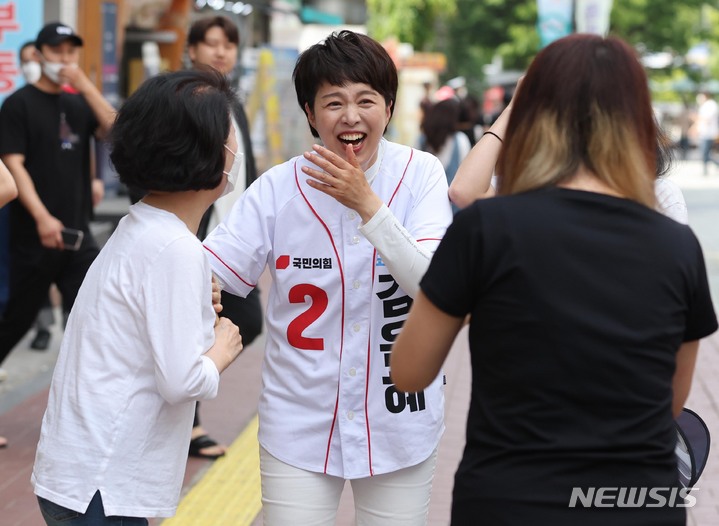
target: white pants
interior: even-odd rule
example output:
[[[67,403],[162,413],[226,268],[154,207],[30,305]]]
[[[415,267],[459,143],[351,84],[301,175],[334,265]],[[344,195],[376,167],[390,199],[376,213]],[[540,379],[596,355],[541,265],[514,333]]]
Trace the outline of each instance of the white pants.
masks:
[[[339,503],[345,482],[343,478],[308,471],[291,466],[276,459],[260,446],[260,458],[263,516],[263,526],[334,526]],[[431,490],[437,455],[436,449],[428,459],[417,465],[386,474],[351,480],[357,526],[426,526]]]

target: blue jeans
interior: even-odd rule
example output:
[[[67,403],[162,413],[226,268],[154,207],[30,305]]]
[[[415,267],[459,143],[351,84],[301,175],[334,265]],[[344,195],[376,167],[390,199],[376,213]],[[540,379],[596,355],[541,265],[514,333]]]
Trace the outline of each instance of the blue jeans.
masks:
[[[148,526],[148,521],[144,518],[116,516],[105,517],[101,496],[98,490],[89,504],[86,513],[81,513],[61,506],[41,497],[37,497],[42,515],[45,521],[48,526]]]

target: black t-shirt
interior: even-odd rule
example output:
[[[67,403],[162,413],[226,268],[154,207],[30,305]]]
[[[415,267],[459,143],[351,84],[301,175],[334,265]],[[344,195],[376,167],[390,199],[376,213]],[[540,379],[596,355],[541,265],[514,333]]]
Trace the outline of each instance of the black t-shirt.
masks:
[[[456,476],[453,505],[453,524],[479,524],[477,517],[489,518],[487,524],[596,524],[606,524],[608,511],[568,508],[573,487],[670,487],[678,485],[674,448],[676,439],[671,408],[675,356],[682,342],[709,336],[717,327],[701,248],[691,229],[633,201],[590,192],[553,188],[480,201],[458,214],[443,239],[420,286],[436,307],[454,316],[472,315],[469,332],[473,379],[465,452]],[[683,508],[642,508],[637,516],[645,518],[655,512],[665,521],[646,524],[683,524]],[[633,512],[613,507],[612,524],[644,524],[635,517],[621,522]]]
[[[33,181],[38,195],[50,213],[61,221],[67,227],[88,231],[92,207],[90,177],[90,139],[99,125],[90,107],[81,95],[68,93],[52,94],[44,92],[31,85],[27,85],[9,96],[4,102],[0,111],[0,155],[11,154],[24,154],[25,166]],[[12,242],[39,245],[35,222],[21,203],[17,200],[12,203],[10,219]]]

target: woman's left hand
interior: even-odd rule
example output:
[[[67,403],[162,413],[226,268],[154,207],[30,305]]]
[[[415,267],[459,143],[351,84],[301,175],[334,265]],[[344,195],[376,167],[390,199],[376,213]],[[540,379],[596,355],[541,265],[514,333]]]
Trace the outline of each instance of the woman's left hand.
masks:
[[[347,160],[343,159],[325,147],[316,144],[312,146],[315,153],[305,152],[304,157],[309,161],[319,167],[319,170],[308,167],[302,167],[303,172],[312,178],[307,181],[310,186],[334,198],[343,205],[356,211],[361,217],[364,223],[370,220],[383,204],[380,198],[372,190],[361,167],[358,162],[351,145],[347,145],[346,150]]]

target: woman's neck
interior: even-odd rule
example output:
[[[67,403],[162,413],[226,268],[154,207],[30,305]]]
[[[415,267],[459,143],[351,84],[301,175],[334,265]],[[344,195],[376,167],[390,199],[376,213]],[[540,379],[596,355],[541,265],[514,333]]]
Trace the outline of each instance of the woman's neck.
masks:
[[[188,229],[195,234],[197,233],[202,217],[214,200],[212,195],[205,191],[186,191],[182,192],[150,192],[141,200],[146,204],[165,211],[172,213],[185,223]]]
[[[591,192],[609,195],[622,198],[627,197],[612,188],[608,185],[596,177],[594,173],[588,170],[583,166],[582,166],[570,177],[557,185],[558,187]]]

